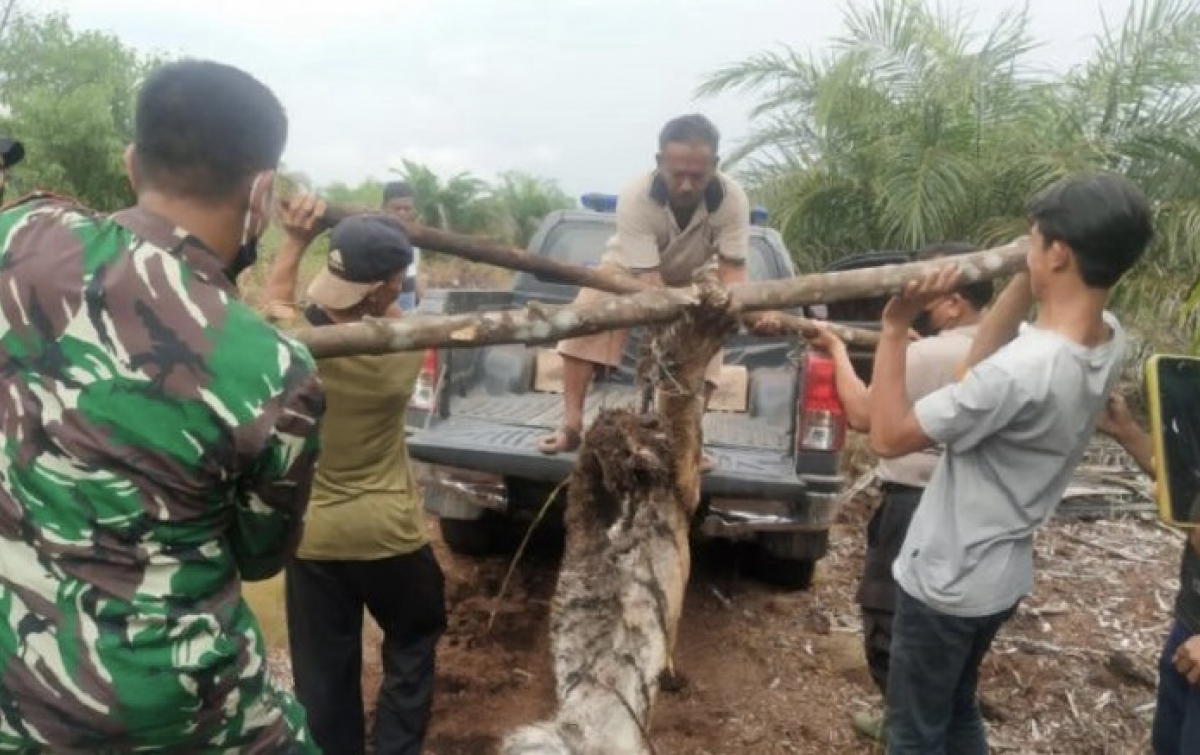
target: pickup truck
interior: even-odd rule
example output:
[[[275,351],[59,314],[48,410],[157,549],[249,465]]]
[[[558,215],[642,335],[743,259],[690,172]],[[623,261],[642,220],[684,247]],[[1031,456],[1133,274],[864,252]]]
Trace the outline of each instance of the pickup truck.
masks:
[[[718,463],[704,478],[695,535],[753,541],[755,572],[766,581],[801,590],[810,586],[816,562],[825,555],[840,488],[839,456],[846,433],[844,415],[835,390],[832,361],[791,338],[761,338],[742,331],[726,341],[723,382],[703,420],[705,449]],[[560,425],[563,398],[555,381],[557,356],[552,345],[531,348],[521,344],[429,350],[409,412],[409,453],[421,463],[426,509],[439,516],[444,540],[453,551],[475,553],[494,550],[503,534],[530,523],[546,504],[550,505],[550,522],[561,516],[561,500],[549,501],[573,467],[576,454],[544,455],[536,449],[538,438]],[[596,265],[615,228],[615,198],[610,195],[584,195],[584,209],[557,211],[546,217],[528,247],[532,253],[580,265]],[[422,313],[455,314],[520,307],[530,302],[570,303],[578,291],[574,286],[517,273],[510,291],[428,290],[419,308]],[[585,425],[601,408],[636,406],[635,368],[643,335],[637,328],[631,334],[620,367],[597,375],[585,405]],[[748,277],[756,281],[794,277],[796,270],[779,234],[762,223],[765,213],[757,209],[752,216]],[[875,323],[883,302],[853,302],[803,314]],[[904,253],[878,253],[845,260],[838,268],[908,261]],[[861,355],[856,363],[869,370]]]

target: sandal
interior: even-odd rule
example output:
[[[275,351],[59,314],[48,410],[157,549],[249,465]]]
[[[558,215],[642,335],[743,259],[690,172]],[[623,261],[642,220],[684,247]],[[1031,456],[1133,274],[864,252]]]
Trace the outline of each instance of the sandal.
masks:
[[[569,453],[577,451],[581,444],[581,430],[577,428],[564,426],[538,440],[538,450],[545,455],[555,455],[561,453]]]

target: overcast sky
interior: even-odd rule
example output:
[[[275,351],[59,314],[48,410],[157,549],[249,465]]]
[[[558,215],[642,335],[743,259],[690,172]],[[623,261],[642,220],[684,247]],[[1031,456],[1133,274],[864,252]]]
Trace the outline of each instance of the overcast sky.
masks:
[[[468,170],[489,178],[499,171],[518,168],[557,179],[568,192],[613,191],[652,162],[657,132],[663,121],[682,112],[702,111],[716,122],[728,145],[747,134],[750,99],[734,96],[695,101],[692,93],[708,71],[756,52],[784,45],[817,52],[840,32],[843,0],[20,0],[27,9],[68,11],[75,26],[110,31],[137,48],[223,61],[248,70],[275,90],[290,113],[291,134],[284,161],[322,183],[381,177],[403,157],[425,163],[439,172]],[[1034,34],[1046,45],[1037,52],[1038,63],[1059,70],[1085,59],[1102,27],[1102,12],[1114,24],[1122,18],[1131,0],[1031,0]],[[980,27],[986,27],[1011,2],[962,0]]]

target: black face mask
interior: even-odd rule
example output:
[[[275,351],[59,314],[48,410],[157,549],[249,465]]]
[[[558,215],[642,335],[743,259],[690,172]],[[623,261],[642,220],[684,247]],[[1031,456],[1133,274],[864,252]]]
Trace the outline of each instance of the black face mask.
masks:
[[[930,314],[926,311],[922,311],[913,322],[913,329],[922,337],[930,337],[936,335],[936,331],[932,323]]]
[[[238,276],[256,263],[258,256],[258,238],[249,238],[239,249],[236,255],[226,269],[225,272],[230,281],[236,284]]]

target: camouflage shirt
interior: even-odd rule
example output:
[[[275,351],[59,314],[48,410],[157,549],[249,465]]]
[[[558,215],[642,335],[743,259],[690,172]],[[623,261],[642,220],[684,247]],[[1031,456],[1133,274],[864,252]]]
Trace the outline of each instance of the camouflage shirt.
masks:
[[[55,198],[29,200],[0,213],[0,421],[4,445],[0,470],[0,751],[69,753],[126,752],[314,752],[300,707],[267,676],[260,628],[241,597],[240,579],[262,579],[277,573],[297,543],[317,451],[317,425],[324,403],[308,353],[240,304],[217,256],[196,239],[143,209],[102,217]]]

